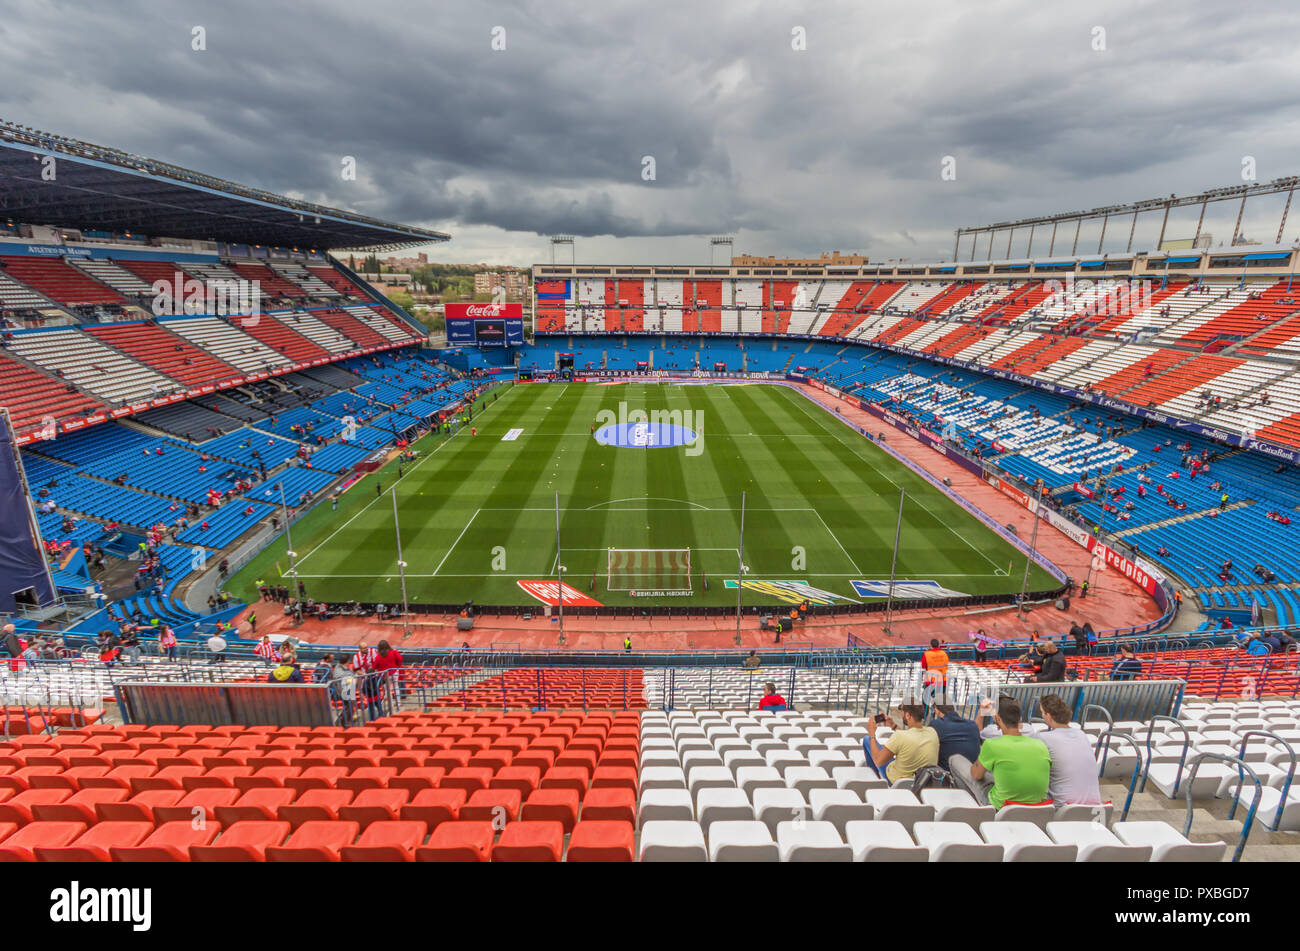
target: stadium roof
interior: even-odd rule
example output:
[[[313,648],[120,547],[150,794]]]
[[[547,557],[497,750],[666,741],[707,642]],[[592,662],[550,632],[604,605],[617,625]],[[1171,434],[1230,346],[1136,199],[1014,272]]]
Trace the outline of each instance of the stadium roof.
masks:
[[[322,250],[357,249],[390,250],[449,240],[448,234],[379,220],[270,193],[125,152],[22,127],[0,120],[0,214],[13,220],[88,230],[138,233],[155,236]],[[55,159],[53,179],[43,175],[48,155]]]

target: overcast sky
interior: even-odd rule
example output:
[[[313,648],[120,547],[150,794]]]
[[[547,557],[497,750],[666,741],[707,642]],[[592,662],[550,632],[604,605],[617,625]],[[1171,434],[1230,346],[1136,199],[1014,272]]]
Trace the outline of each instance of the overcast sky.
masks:
[[[527,265],[549,260],[549,235],[575,234],[579,263],[706,263],[711,234],[735,234],[737,252],[810,256],[829,249],[914,260],[951,258],[954,227],[1237,185],[1249,155],[1259,182],[1300,172],[1300,3],[1262,2],[1245,7],[1196,0],[1075,4],[1013,0],[810,3],[688,2],[413,2],[316,0],[312,3],[8,0],[0,24],[0,55],[6,65],[0,116],[22,124],[140,153],[269,190],[451,233],[452,243],[428,249],[433,260]],[[1271,244],[1282,200],[1247,209],[1245,234]],[[1205,228],[1219,241],[1231,237],[1237,207],[1213,206]],[[1108,231],[1106,251],[1125,249],[1127,222]],[[1195,211],[1172,222],[1172,236],[1195,231]],[[343,156],[356,157],[356,181],[341,177]],[[946,155],[952,157],[956,180],[940,177]],[[197,26],[204,29],[206,50],[192,50]],[[1300,236],[1298,209],[1284,239]]]

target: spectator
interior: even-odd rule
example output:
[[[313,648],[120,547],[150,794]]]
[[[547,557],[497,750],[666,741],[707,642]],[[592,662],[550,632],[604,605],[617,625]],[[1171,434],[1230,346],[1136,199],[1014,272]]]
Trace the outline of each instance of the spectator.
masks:
[[[126,630],[119,639],[119,644],[125,656],[125,662],[132,664],[139,664],[141,651],[139,636],[134,628]]]
[[[403,659],[400,652],[390,646],[386,640],[379,640],[377,647],[377,653],[373,663],[373,671],[375,702],[375,711],[374,715],[378,715],[378,701],[386,684],[392,691],[394,700],[398,698],[397,691],[398,679],[401,675],[397,673],[403,665]],[[395,671],[391,675],[386,672]]]
[[[253,649],[254,655],[262,658],[267,666],[272,666],[273,662],[280,660],[281,656],[272,643],[269,635],[265,635]]]
[[[987,660],[987,656],[988,638],[983,629],[978,629],[974,639],[974,659],[978,662],[983,662]]]
[[[1082,654],[1086,651],[1087,641],[1086,634],[1084,629],[1076,618],[1070,629],[1069,634],[1073,640],[1078,654]]]
[[[949,759],[954,754],[962,755],[972,762],[978,758],[981,741],[978,725],[972,720],[959,716],[952,705],[935,705],[935,715],[930,724],[939,737],[938,766],[949,770]]]
[[[864,746],[867,764],[890,783],[910,778],[922,767],[938,765],[940,742],[938,733],[933,727],[925,725],[923,706],[909,704],[898,707],[903,726],[902,730],[892,718],[884,714],[878,714],[869,721]],[[876,736],[877,728],[884,723],[894,731],[883,745],[877,743]]]
[[[1062,682],[1065,678],[1065,657],[1053,640],[1046,640],[1040,649],[1041,659],[1041,665],[1033,676],[1027,678],[1027,682],[1045,683]]]
[[[941,689],[946,689],[947,683],[947,673],[949,661],[949,654],[942,648],[938,639],[931,639],[930,648],[923,653],[921,660],[921,669],[925,671],[923,683],[927,686],[936,685]]]
[[[278,666],[268,675],[267,682],[272,684],[281,683],[295,683],[300,684],[304,683],[304,678],[300,670],[296,664],[282,664]]]
[[[120,649],[118,645],[118,637],[110,631],[100,631],[98,640],[99,660],[107,665],[112,666],[120,655]]]
[[[1001,735],[986,740],[982,745],[978,759],[973,763],[958,754],[950,758],[950,771],[959,784],[966,788],[980,803],[986,803],[998,810],[1008,803],[1036,805],[1048,800],[1051,757],[1048,747],[1035,737],[1021,735],[1021,708],[1013,698],[1005,697],[1000,700],[994,719]],[[991,700],[981,708],[992,712]]]
[[[769,712],[781,712],[787,709],[786,702],[784,698],[776,692],[776,688],[774,682],[767,682],[764,686],[764,695],[761,699],[759,705],[759,710],[769,710]]]
[[[175,661],[177,658],[177,652],[178,646],[177,639],[173,630],[170,626],[164,625],[161,629],[158,637],[159,651],[161,656],[165,656],[168,661]]]
[[[1112,667],[1109,676],[1111,680],[1135,680],[1142,674],[1142,665],[1131,646],[1126,643],[1119,647],[1120,654]]]
[[[227,641],[218,633],[214,633],[207,641],[207,645],[208,649],[211,653],[210,663],[215,663],[224,662],[225,658],[225,651],[227,647]]]
[[[747,669],[758,669],[761,665],[761,660],[757,655],[755,650],[751,650],[743,662],[742,666]]]
[[[1048,727],[1034,737],[1047,745],[1051,759],[1048,794],[1058,804],[1100,805],[1102,801],[1098,781],[1098,766],[1089,736],[1080,729],[1070,725],[1070,708],[1063,699],[1052,693],[1040,698],[1039,707]]]
[[[340,703],[342,707],[340,722],[344,725],[350,725],[354,714],[356,678],[337,659],[333,653],[323,655],[321,668],[317,670],[317,680],[329,684],[331,699]]]
[[[22,644],[16,633],[16,628],[14,624],[10,623],[4,625],[3,629],[3,640],[5,648],[10,656],[16,658],[21,656],[23,649]]]

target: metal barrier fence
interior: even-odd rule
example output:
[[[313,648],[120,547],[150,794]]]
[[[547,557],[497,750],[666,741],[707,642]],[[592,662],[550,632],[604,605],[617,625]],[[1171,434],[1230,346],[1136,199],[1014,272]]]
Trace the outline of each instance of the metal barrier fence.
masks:
[[[288,683],[230,682],[195,683],[180,681],[128,680],[115,684],[114,689],[124,723],[150,725],[157,724],[256,725],[303,726],[362,725],[374,719],[395,713],[402,701],[392,672],[350,676],[343,681],[298,684]]]

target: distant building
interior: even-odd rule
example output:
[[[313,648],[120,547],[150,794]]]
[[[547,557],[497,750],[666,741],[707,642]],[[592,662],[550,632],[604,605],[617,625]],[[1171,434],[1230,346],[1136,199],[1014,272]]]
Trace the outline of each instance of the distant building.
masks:
[[[506,299],[522,299],[526,293],[529,278],[527,270],[511,268],[499,270],[476,272],[474,276],[474,295],[495,294],[498,288],[504,287]]]
[[[866,255],[852,254],[844,254],[836,252],[824,252],[817,258],[806,259],[767,257],[746,254],[732,257],[732,266],[773,266],[788,267],[792,266],[819,267],[831,265],[860,266],[870,263]]]

